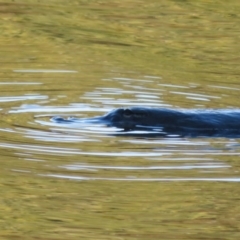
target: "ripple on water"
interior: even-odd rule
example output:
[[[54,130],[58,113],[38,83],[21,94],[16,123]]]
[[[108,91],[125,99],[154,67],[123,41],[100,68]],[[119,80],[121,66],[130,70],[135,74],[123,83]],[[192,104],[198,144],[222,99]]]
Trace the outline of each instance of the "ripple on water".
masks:
[[[54,156],[58,159],[55,165],[50,162],[49,171],[54,171],[55,174],[47,173],[37,173],[38,175],[51,177],[66,178],[78,180],[86,180],[151,181],[208,181],[232,181],[231,179],[223,178],[214,178],[214,175],[224,175],[231,172],[231,165],[226,164],[218,159],[220,155],[225,155],[224,150],[211,147],[210,149],[208,140],[201,140],[197,144],[185,139],[155,139],[147,138],[133,139],[117,138],[112,136],[102,137],[103,132],[96,134],[96,128],[94,131],[70,130],[58,127],[59,128],[51,128],[47,131],[34,130],[21,128],[14,129],[27,138],[35,139],[39,144],[25,144],[1,143],[0,148],[29,153],[25,156],[21,155],[22,159],[35,162],[49,162],[49,156]],[[102,152],[97,150],[106,145],[111,145],[112,141],[116,142],[110,147],[105,147]],[[199,176],[210,174],[210,170],[212,178],[200,177]],[[195,177],[190,178],[183,177],[187,175],[194,175]],[[48,143],[55,143],[52,147],[43,143]],[[94,172],[94,176],[89,176],[89,172]],[[65,145],[57,147],[57,143]],[[14,169],[20,171],[27,171],[23,169]],[[67,146],[66,144],[74,144],[74,146]],[[169,179],[169,175],[175,176]],[[232,151],[232,155],[237,154]]]
[[[0,102],[23,102],[23,104],[11,106],[8,112],[11,116],[18,116],[18,121],[13,124],[9,120],[6,126],[0,129],[0,134],[5,135],[4,140],[0,144],[1,148],[10,150],[22,160],[37,164],[34,172],[23,163],[22,168],[11,167],[12,171],[16,171],[28,174],[34,174],[47,177],[53,177],[80,180],[138,181],[220,181],[239,182],[238,174],[229,160],[229,156],[239,156],[239,142],[233,139],[187,138],[182,138],[178,136],[172,136],[168,138],[146,131],[136,131],[127,133],[115,128],[107,128],[106,126],[75,123],[63,124],[50,121],[50,117],[60,115],[66,117],[70,116],[85,117],[101,115],[119,106],[138,106],[155,107],[173,107],[162,100],[167,93],[173,96],[184,96],[184,98],[193,98],[197,101],[219,99],[220,97],[208,94],[193,92],[195,85],[176,85],[162,82],[158,84],[159,89],[154,88],[156,79],[162,81],[162,77],[146,76],[142,78],[118,77],[109,78],[108,81],[116,81],[120,87],[99,87],[84,93],[79,102],[73,102],[66,105],[52,105],[48,103],[53,99],[60,99],[64,96],[60,94],[50,97],[48,95],[34,94],[17,95],[9,97],[1,97]],[[88,103],[81,103],[84,99]],[[18,70],[26,73],[27,70]],[[48,102],[39,102],[46,99]],[[32,73],[36,70],[32,70],[28,73]],[[24,103],[31,100],[32,103]]]

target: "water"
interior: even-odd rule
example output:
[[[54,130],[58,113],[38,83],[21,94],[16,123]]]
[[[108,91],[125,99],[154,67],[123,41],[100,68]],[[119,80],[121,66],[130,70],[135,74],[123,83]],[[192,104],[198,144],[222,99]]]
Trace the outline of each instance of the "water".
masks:
[[[0,127],[1,179],[0,233],[1,239],[196,239],[239,239],[239,186],[240,179],[239,166],[240,140],[232,138],[181,138],[177,136],[170,138],[152,136],[140,131],[133,134],[122,133],[119,129],[96,125],[81,126],[77,124],[65,125],[50,121],[52,116],[92,117],[102,115],[114,108],[132,106],[181,108],[239,108],[239,68],[238,64],[239,40],[239,14],[240,2],[232,0],[226,5],[219,1],[199,1],[191,3],[186,1],[172,1],[160,3],[156,1],[111,1],[107,3],[96,1],[38,1],[31,0],[24,3],[7,1],[0,4],[1,53],[0,64],[0,107],[1,123]]]

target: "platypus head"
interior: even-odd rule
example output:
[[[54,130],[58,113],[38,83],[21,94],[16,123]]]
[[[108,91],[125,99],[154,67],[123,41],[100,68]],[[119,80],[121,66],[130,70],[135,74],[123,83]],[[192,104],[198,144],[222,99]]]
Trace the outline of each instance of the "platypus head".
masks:
[[[161,131],[165,128],[171,126],[175,126],[183,114],[181,112],[169,109],[159,108],[130,107],[132,108],[121,108],[113,110],[103,116],[99,116],[91,118],[84,118],[80,119],[72,118],[65,119],[60,117],[55,117],[51,120],[62,123],[72,123],[72,122],[84,124],[103,124],[107,126],[111,126],[123,129],[126,131],[133,130],[148,130]]]
[[[109,122],[108,126],[114,126],[119,128],[123,128],[125,130],[131,130],[141,128],[141,126],[151,126],[153,122],[152,123],[151,112],[146,108],[135,107],[133,108],[121,108],[114,110],[103,116],[103,119],[108,122]]]

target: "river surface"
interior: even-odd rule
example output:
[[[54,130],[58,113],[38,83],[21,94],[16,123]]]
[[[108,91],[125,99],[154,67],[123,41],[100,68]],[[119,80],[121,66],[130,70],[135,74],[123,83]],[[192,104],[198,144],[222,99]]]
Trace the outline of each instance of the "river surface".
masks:
[[[240,172],[240,139],[222,138],[168,138],[145,135],[139,131],[132,135],[104,126],[83,126],[58,124],[50,121],[52,116],[75,117],[89,117],[102,115],[115,108],[133,106],[181,108],[239,108],[240,80],[239,54],[240,50],[240,4],[239,0],[219,1],[179,1],[135,0],[87,1],[37,0],[13,1],[6,0],[0,4],[0,103],[0,155],[1,169],[0,239],[54,240],[59,239],[107,239],[112,240],[155,239],[224,240],[240,239]]]

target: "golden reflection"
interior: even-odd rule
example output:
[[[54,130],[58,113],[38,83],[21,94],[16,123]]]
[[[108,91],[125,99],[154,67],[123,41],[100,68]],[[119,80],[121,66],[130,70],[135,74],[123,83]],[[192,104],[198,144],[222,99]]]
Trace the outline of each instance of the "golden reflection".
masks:
[[[94,115],[101,106],[101,112],[120,105],[141,104],[172,107],[214,107],[218,108],[239,107],[239,45],[240,0],[223,1],[219,0],[180,1],[132,0],[112,1],[86,0],[31,0],[19,1],[6,0],[0,4],[0,72],[1,100],[0,152],[1,170],[0,239],[9,239],[188,239],[240,239],[239,194],[239,183],[221,182],[150,182],[116,181],[78,181],[43,176],[58,175],[84,176],[89,179],[106,178],[174,178],[178,177],[195,178],[199,176],[209,178],[239,178],[239,139],[178,139],[171,142],[165,139],[154,139],[113,137],[95,132],[65,129],[57,126],[45,126],[36,121],[36,115],[44,115],[47,122],[51,115],[65,114],[83,117]],[[118,171],[117,166],[141,168],[152,166],[174,167],[170,170],[157,169],[139,172],[134,169]],[[203,161],[212,166],[225,166],[218,169],[177,169],[173,166],[199,166]],[[102,169],[68,169],[61,167],[74,164],[97,165]],[[116,166],[115,171],[106,168]],[[99,152],[107,155],[97,156]]]

